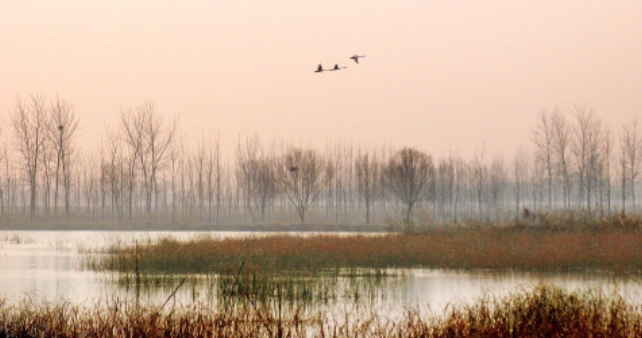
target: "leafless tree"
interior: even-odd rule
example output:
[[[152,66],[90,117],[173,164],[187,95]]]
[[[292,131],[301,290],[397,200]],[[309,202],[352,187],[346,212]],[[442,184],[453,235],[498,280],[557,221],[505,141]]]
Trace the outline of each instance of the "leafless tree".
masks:
[[[324,174],[326,186],[324,187],[325,195],[325,215],[329,220],[334,215],[335,222],[338,223],[339,213],[338,203],[337,202],[340,198],[340,194],[336,192],[341,191],[342,185],[342,181],[340,177],[339,162],[336,157],[331,156],[334,155],[331,153],[326,155],[324,170]]]
[[[553,147],[555,159],[555,164],[557,168],[558,175],[561,176],[562,181],[564,204],[565,210],[570,208],[571,189],[570,170],[570,157],[571,131],[569,126],[564,117],[556,109],[551,116],[551,121],[553,129]]]
[[[390,159],[385,169],[385,175],[388,189],[406,206],[404,214],[404,222],[409,225],[411,222],[413,211],[417,203],[426,200],[430,197],[430,180],[434,178],[434,169],[431,156],[412,148],[405,148],[396,152]]]
[[[460,202],[463,198],[462,196],[462,192],[465,188],[466,176],[468,171],[465,162],[460,158],[455,158],[451,155],[450,160],[452,164],[453,162],[455,179],[454,184],[454,200],[453,211],[454,217],[453,222],[457,224],[460,210]]]
[[[251,216],[254,223],[259,216],[264,221],[269,202],[275,197],[277,189],[274,169],[269,158],[265,155],[264,150],[259,141],[256,135],[247,139],[243,144],[239,144],[237,148],[237,164],[236,171],[237,183],[241,189],[243,194],[245,208]]]
[[[221,209],[223,170],[221,159],[221,155],[219,137],[211,138],[207,145],[207,157],[206,155],[207,167],[206,173],[207,181],[208,218],[208,224],[212,224],[212,204],[215,203],[216,209],[216,222],[219,223],[220,211]]]
[[[123,221],[124,214],[123,207],[123,195],[125,191],[125,179],[126,165],[123,153],[123,142],[117,131],[111,129],[107,129],[105,138],[103,143],[105,148],[103,155],[101,170],[105,181],[108,186],[107,190],[110,197],[111,214],[116,215],[119,222]]]
[[[519,218],[522,207],[522,202],[527,195],[528,169],[529,166],[528,159],[526,152],[522,149],[520,149],[514,158],[513,167],[513,181],[515,201],[516,213],[515,217]]]
[[[485,148],[483,148],[476,153],[473,159],[473,169],[472,184],[474,187],[478,206],[479,220],[483,220],[483,208],[485,200],[485,193],[487,182],[488,173],[488,169],[486,166],[486,159]]]
[[[609,128],[608,127],[604,129],[604,145],[605,167],[604,178],[603,183],[605,187],[606,191],[607,203],[607,216],[611,215],[612,202],[611,201],[611,171],[613,151],[613,137]]]
[[[61,175],[65,192],[64,193],[65,213],[69,218],[70,206],[70,194],[71,184],[70,161],[74,155],[75,149],[72,142],[75,136],[79,123],[72,105],[63,99],[57,98],[51,105],[51,117],[48,121],[47,128],[47,135],[48,141],[52,146],[52,148],[56,154],[55,178],[54,199],[54,212],[57,213],[58,209],[59,183]]]
[[[54,162],[55,155],[53,145],[46,140],[42,150],[40,158],[41,158],[40,172],[42,192],[41,194],[42,200],[42,205],[44,209],[45,214],[49,215],[50,208],[52,181],[53,181],[55,172],[52,167],[55,163]],[[47,125],[50,117],[48,112]]]
[[[137,167],[144,162],[141,158],[144,151],[145,125],[145,118],[144,114],[136,111],[128,110],[121,112],[120,116],[121,126],[121,134],[127,146],[126,161],[127,165],[126,177],[128,214],[130,220],[133,218],[134,194],[136,186],[137,176]]]
[[[586,199],[586,207],[591,209],[591,194],[593,178],[597,166],[600,146],[601,123],[597,118],[592,110],[587,109],[585,105],[575,107],[575,112],[576,124],[573,129],[571,144],[571,150],[574,155],[578,176],[578,198],[581,206]]]
[[[236,174],[237,184],[241,191],[245,209],[251,216],[254,223],[256,220],[256,214],[255,209],[257,208],[254,203],[253,194],[256,189],[258,173],[259,171],[259,161],[260,153],[262,149],[258,138],[255,134],[252,138],[247,138],[243,144],[239,139],[236,152]]]
[[[153,104],[147,104],[140,108],[148,114],[146,129],[147,138],[146,153],[143,158],[143,161],[148,163],[142,167],[148,169],[149,173],[148,178],[148,182],[146,185],[146,211],[151,213],[152,203],[152,197],[157,195],[158,189],[157,180],[159,173],[164,167],[166,163],[168,151],[174,140],[178,126],[178,120],[175,119],[167,125],[163,117],[155,114],[154,108]]]
[[[30,214],[32,218],[35,216],[36,208],[39,167],[41,163],[41,157],[44,150],[46,138],[46,133],[47,115],[45,99],[39,95],[32,95],[27,103],[19,99],[13,112],[12,121],[16,146],[22,160],[23,170],[27,177],[29,187],[30,203]]]
[[[208,181],[206,172],[208,163],[207,158],[208,152],[207,150],[208,146],[203,136],[200,141],[195,155],[191,160],[191,166],[194,170],[195,180],[195,192],[197,208],[199,217],[202,217],[205,213],[205,208],[207,197],[207,185]]]
[[[167,159],[168,151],[175,137],[178,126],[177,118],[167,124],[162,116],[156,113],[153,103],[147,102],[138,107],[135,111],[128,111],[122,112],[120,116],[123,135],[129,147],[131,159],[130,166],[130,172],[133,176],[137,168],[142,177],[142,186],[145,198],[146,213],[151,213],[154,197],[157,192],[157,179],[159,172],[164,166]],[[130,187],[130,197],[133,197],[133,185],[135,179]]]
[[[492,207],[495,214],[495,220],[499,221],[501,216],[501,211],[503,208],[507,182],[506,166],[502,156],[497,155],[493,157],[493,160],[489,169],[489,188],[490,206]]]
[[[554,131],[552,117],[550,114],[543,110],[540,114],[538,121],[538,123],[533,131],[533,140],[536,146],[536,151],[535,156],[538,165],[541,165],[544,169],[547,178],[548,205],[550,210],[552,207],[554,167]]]
[[[332,216],[335,223],[339,223],[341,218],[349,222],[353,210],[354,212],[353,204],[358,197],[353,198],[352,194],[354,190],[353,177],[353,168],[355,164],[353,158],[352,149],[347,149],[338,145],[330,145],[326,152],[324,166],[325,197],[326,215],[328,218]]]
[[[380,189],[379,185],[381,172],[380,168],[381,166],[376,156],[366,153],[357,155],[355,164],[355,168],[357,184],[357,190],[366,207],[366,223],[370,225],[371,215],[371,210],[373,203],[379,194]]]
[[[437,166],[435,177],[435,200],[438,200],[440,219],[443,223],[446,218],[446,206],[450,211],[453,196],[455,177],[455,172],[452,161],[445,160],[441,160]]]
[[[313,150],[304,150],[297,148],[290,148],[283,156],[279,162],[275,171],[282,189],[289,201],[295,208],[299,216],[301,222],[305,222],[305,214],[317,198],[322,190],[323,186],[323,172],[324,164],[322,159]]]
[[[620,143],[622,157],[621,161],[622,169],[622,191],[623,209],[625,206],[626,183],[628,180],[628,184],[630,191],[632,211],[633,213],[635,210],[635,185],[640,171],[642,151],[642,139],[639,134],[639,120],[635,117],[631,122],[624,125],[621,136]]]

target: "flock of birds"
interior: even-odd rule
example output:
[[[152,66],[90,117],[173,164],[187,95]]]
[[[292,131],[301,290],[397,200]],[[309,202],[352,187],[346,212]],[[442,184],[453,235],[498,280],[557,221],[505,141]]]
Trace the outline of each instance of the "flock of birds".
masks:
[[[335,64],[334,68],[328,69],[324,69],[322,65],[323,64],[319,64],[317,70],[314,72],[319,73],[325,71],[335,71],[347,68],[348,67],[341,67],[337,64]],[[350,59],[354,60],[357,65],[359,62],[359,58],[362,58],[366,56],[362,55],[358,55],[356,54],[349,58]]]

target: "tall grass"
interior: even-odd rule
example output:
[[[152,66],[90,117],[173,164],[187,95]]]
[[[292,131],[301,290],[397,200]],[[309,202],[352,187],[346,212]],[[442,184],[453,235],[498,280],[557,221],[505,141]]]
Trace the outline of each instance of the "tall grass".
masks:
[[[155,306],[138,306],[117,300],[86,306],[30,300],[15,303],[0,300],[0,337],[257,337],[628,337],[642,336],[642,310],[637,306],[626,302],[622,297],[593,291],[571,292],[551,287],[541,286],[534,289],[517,292],[502,298],[487,296],[471,304],[454,305],[444,314],[424,314],[417,310],[409,310],[396,320],[373,312],[348,312],[341,314],[322,313],[304,314],[298,311],[281,312],[276,306],[257,307],[239,306],[223,310],[200,305],[193,305],[159,311]]]
[[[358,271],[369,271],[374,274],[382,274],[387,268],[409,268],[413,267],[463,269],[516,269],[545,271],[558,270],[602,270],[637,273],[642,270],[642,233],[639,220],[614,218],[581,226],[560,221],[531,226],[522,225],[471,227],[435,230],[419,233],[395,233],[379,235],[342,235],[322,234],[305,236],[280,234],[239,238],[221,238],[202,236],[184,242],[169,237],[139,245],[137,256],[133,247],[119,246],[112,249],[111,253],[89,263],[92,268],[122,271],[133,271],[136,257],[142,272],[155,273],[202,273],[233,274],[243,261],[246,271],[273,274],[295,273],[299,275],[326,273],[335,274]]]
[[[341,278],[335,275],[302,276],[291,274],[283,276],[258,273],[245,273],[230,275],[220,275],[210,274],[206,275],[192,274],[181,275],[171,274],[142,274],[137,280],[132,273],[116,273],[105,276],[108,282],[114,282],[121,288],[138,297],[145,299],[154,298],[158,299],[160,295],[169,295],[179,286],[180,299],[206,302],[210,304],[224,307],[239,300],[251,297],[256,304],[267,304],[278,298],[283,307],[307,310],[349,302],[363,306],[369,306],[380,302],[388,293],[387,289],[405,280],[406,275],[399,273],[400,278],[384,278],[385,275],[362,275],[358,274]]]

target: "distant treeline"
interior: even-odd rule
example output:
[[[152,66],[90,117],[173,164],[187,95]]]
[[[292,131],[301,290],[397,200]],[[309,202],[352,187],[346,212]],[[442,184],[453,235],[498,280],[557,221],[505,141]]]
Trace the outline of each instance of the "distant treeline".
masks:
[[[71,225],[87,226],[195,228],[222,228],[245,224],[336,224],[361,225],[409,224],[432,225],[477,222],[529,221],[544,213],[579,211],[597,217],[607,216],[613,212],[635,213],[642,159],[642,139],[636,118],[613,133],[587,106],[576,106],[568,117],[556,110],[541,112],[531,135],[534,151],[519,150],[512,157],[488,156],[484,148],[467,160],[455,154],[438,159],[414,148],[382,149],[335,145],[320,149],[306,149],[290,144],[265,146],[256,135],[240,140],[233,155],[222,156],[219,139],[202,137],[192,148],[181,138],[178,121],[159,114],[151,102],[120,112],[119,123],[105,130],[99,152],[88,154],[80,152],[76,132],[80,123],[70,102],[60,98],[48,99],[38,94],[17,102],[0,130],[0,226],[17,227],[39,224],[44,226]]]

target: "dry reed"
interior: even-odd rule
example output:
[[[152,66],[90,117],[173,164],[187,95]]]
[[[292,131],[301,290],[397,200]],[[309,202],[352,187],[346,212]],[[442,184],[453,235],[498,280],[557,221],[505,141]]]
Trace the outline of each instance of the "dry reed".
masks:
[[[642,268],[642,233],[639,219],[615,217],[579,226],[566,218],[554,222],[546,218],[537,225],[527,226],[519,225],[452,228],[408,234],[358,235],[321,234],[304,236],[281,234],[235,238],[218,238],[210,236],[201,236],[188,241],[180,241],[170,237],[140,245],[137,255],[142,273],[205,273],[232,274],[243,261],[248,272],[310,274],[363,268],[377,269],[418,267],[456,269],[512,269],[545,271],[566,270],[601,270],[638,273]],[[134,248],[121,246],[113,249],[112,254],[92,263],[92,268],[132,272],[135,266]]]
[[[453,306],[444,314],[423,314],[415,310],[409,310],[398,320],[387,318],[373,311],[365,313],[321,314],[305,315],[297,311],[277,314],[276,308],[239,306],[225,311],[196,305],[160,310],[152,306],[137,307],[130,303],[115,301],[87,306],[29,300],[16,303],[0,300],[0,337],[237,337],[528,337],[633,337],[642,335],[642,311],[616,294],[608,295],[596,291],[570,292],[553,287],[541,286],[499,298],[487,296],[472,303]]]

